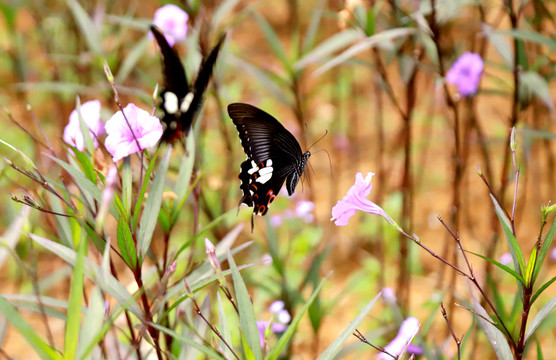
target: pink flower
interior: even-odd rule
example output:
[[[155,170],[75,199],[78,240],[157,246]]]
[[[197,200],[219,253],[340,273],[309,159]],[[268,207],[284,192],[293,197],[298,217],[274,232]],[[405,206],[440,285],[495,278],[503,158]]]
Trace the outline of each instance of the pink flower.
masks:
[[[411,352],[417,355],[422,353],[422,349],[416,345],[413,344],[409,344],[412,340],[414,336],[418,333],[420,325],[418,319],[410,317],[404,320],[397,335],[384,349],[388,353],[397,357],[401,355],[404,350],[407,346],[409,352],[410,348],[408,347],[411,345]],[[393,358],[385,353],[382,352],[377,355],[377,359],[384,360],[389,360]]]
[[[556,261],[556,247],[555,247],[551,250],[550,255],[551,260]]]
[[[94,148],[97,148],[98,144],[97,137],[103,134],[104,130],[104,126],[100,119],[100,114],[101,104],[99,100],[93,100],[81,104],[80,111],[82,118],[90,131],[90,135],[93,140]],[[68,144],[76,147],[80,151],[84,151],[84,140],[80,125],[79,116],[77,109],[74,109],[70,115],[68,125],[65,127],[63,137],[64,141]]]
[[[176,41],[185,39],[187,34],[187,28],[188,14],[179,7],[172,4],[168,4],[155,11],[153,23],[162,30],[169,45],[173,46]],[[151,40],[154,36],[150,33],[149,33]]]
[[[458,88],[458,92],[464,97],[475,94],[477,92],[484,65],[480,56],[474,53],[466,52],[454,63],[446,75],[446,81],[454,85]]]
[[[162,126],[158,118],[150,115],[147,111],[137,108],[134,104],[130,103],[123,110],[116,113],[106,122],[105,128],[108,135],[105,141],[105,146],[108,151],[113,157],[113,161],[116,162],[125,157],[156,145],[163,132]]]
[[[260,343],[261,347],[264,347],[265,337],[269,325],[272,332],[279,333],[283,332],[287,329],[287,325],[290,321],[291,317],[288,311],[284,307],[284,303],[281,301],[274,301],[270,306],[270,310],[273,315],[272,319],[269,321],[256,321],[259,332]]]
[[[512,257],[510,253],[505,253],[501,255],[499,259],[499,262],[504,265],[508,265],[512,263]]]
[[[358,172],[356,175],[356,179],[355,183],[348,191],[347,195],[333,207],[331,221],[335,220],[335,226],[344,226],[348,224],[350,218],[359,210],[384,217],[387,221],[398,229],[399,227],[380,207],[366,198],[370,193],[372,189],[372,183],[371,183],[374,173],[370,172],[367,175],[364,179],[362,173]]]
[[[314,218],[314,216],[312,213],[315,207],[315,204],[310,201],[302,200],[298,202],[296,206],[295,213],[297,217],[302,219],[307,223],[313,222]]]
[[[216,249],[212,242],[207,238],[205,238],[205,248],[209,261],[214,269],[220,269],[220,266],[219,261],[215,253]]]
[[[389,287],[386,287],[382,288],[382,297],[385,302],[391,304],[395,304],[397,300],[395,295],[393,289]]]

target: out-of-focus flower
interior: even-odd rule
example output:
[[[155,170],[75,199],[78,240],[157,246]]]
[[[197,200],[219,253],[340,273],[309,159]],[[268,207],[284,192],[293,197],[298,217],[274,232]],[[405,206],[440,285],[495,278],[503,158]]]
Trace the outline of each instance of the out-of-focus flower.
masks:
[[[91,100],[80,105],[80,112],[85,124],[90,131],[90,135],[93,140],[94,148],[97,148],[98,144],[97,137],[103,134],[104,130],[104,126],[100,119],[100,114],[101,104],[99,100]],[[68,144],[74,146],[80,151],[84,151],[84,140],[80,125],[79,116],[77,109],[75,109],[70,113],[69,122],[64,129],[63,140]]]
[[[296,206],[295,213],[297,217],[303,219],[306,223],[310,223],[314,220],[314,216],[312,213],[315,207],[315,204],[310,201],[302,200],[298,202]]]
[[[382,296],[384,301],[390,304],[395,304],[397,300],[394,294],[394,292],[392,288],[388,287],[384,287],[382,290]]]
[[[278,214],[279,215],[272,215],[270,218],[270,224],[274,227],[278,227],[282,225],[283,221],[283,216]]]
[[[510,253],[505,253],[501,255],[499,259],[499,262],[504,265],[508,265],[511,264],[512,260],[512,257]]]
[[[270,310],[272,314],[272,319],[269,321],[256,321],[259,332],[260,344],[264,348],[265,337],[270,325],[270,329],[272,332],[279,333],[283,332],[287,329],[287,325],[290,321],[291,317],[288,311],[284,307],[284,303],[281,301],[274,301],[270,306]]]
[[[550,259],[554,261],[556,261],[556,247],[555,247],[551,250],[550,255]]]
[[[420,325],[418,320],[414,317],[410,317],[404,320],[397,335],[384,349],[388,353],[396,357],[400,356],[406,347],[408,348],[408,352],[410,352],[417,355],[422,353],[422,349],[416,345],[412,344],[409,344],[415,335],[418,333]],[[385,353],[382,352],[377,355],[377,359],[384,360],[389,360],[393,358]],[[410,351],[408,344],[412,346]]]
[[[220,269],[220,265],[217,257],[215,253],[216,250],[214,245],[212,243],[208,238],[205,238],[205,245],[206,251],[209,261],[214,269]]]
[[[271,265],[273,262],[272,256],[270,254],[266,253],[262,255],[261,259],[261,263],[264,265]]]
[[[358,172],[356,175],[356,179],[355,183],[348,191],[346,196],[333,207],[331,221],[335,220],[335,226],[344,226],[348,224],[350,218],[359,210],[384,217],[387,221],[398,229],[399,227],[385,212],[384,210],[377,205],[366,198],[370,193],[372,189],[372,183],[371,183],[374,173],[369,172],[364,179],[362,173]]]
[[[147,111],[141,109],[130,103],[123,110],[116,113],[106,122],[105,128],[108,135],[105,141],[105,146],[108,151],[113,157],[113,161],[116,162],[125,157],[156,145],[163,133],[163,129],[159,119],[155,116],[151,116]]]
[[[474,53],[466,52],[454,63],[446,75],[446,81],[456,86],[460,95],[464,97],[475,94],[477,92],[484,65],[480,56]]]
[[[179,7],[172,4],[168,4],[155,11],[153,23],[162,30],[169,45],[173,46],[175,42],[186,38],[187,32],[187,28],[188,14]],[[149,37],[153,38],[153,34],[149,33]]]

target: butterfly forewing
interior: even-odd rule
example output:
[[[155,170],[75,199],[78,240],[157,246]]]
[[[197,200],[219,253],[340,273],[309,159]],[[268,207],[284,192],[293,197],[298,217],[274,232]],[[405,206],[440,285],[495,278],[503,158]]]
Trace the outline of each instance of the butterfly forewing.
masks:
[[[303,171],[310,153],[303,154],[295,137],[272,116],[265,112],[251,105],[240,103],[236,103],[228,105],[228,112],[238,131],[243,149],[247,156],[247,160],[242,163],[239,177],[241,181],[240,187],[244,195],[240,202],[253,207],[253,213],[257,215],[265,215],[271,203],[287,179],[287,188],[290,195],[294,192],[296,184]]]
[[[173,47],[169,45],[165,37],[162,33],[156,26],[152,25],[151,30],[161,50],[163,62],[163,88],[161,92],[161,108],[164,113],[163,121],[166,126],[163,136],[164,140],[171,143],[187,135],[201,107],[207,87],[211,77],[213,69],[217,59],[219,51],[225,38],[224,34],[217,44],[211,51],[208,57],[203,60],[197,79],[189,87],[185,70],[179,56]]]

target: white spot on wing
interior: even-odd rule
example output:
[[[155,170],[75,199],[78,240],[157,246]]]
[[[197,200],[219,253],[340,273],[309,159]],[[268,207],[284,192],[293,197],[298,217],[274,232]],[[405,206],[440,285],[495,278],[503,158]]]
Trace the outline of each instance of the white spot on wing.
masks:
[[[266,163],[266,166],[272,166],[272,163],[273,165],[272,159],[268,159]]]
[[[273,167],[265,167],[259,170],[259,175],[262,176],[269,174],[271,175],[273,171]]]
[[[184,113],[188,110],[194,97],[194,94],[191,92],[189,92],[185,97],[181,104],[180,109],[181,112]]]
[[[267,173],[269,174],[266,174],[257,178],[256,181],[262,184],[264,184],[270,180],[272,176],[272,173]]]
[[[170,92],[166,92],[164,95],[164,107],[166,112],[170,114],[175,114],[178,110],[178,99],[176,95],[174,93]]]

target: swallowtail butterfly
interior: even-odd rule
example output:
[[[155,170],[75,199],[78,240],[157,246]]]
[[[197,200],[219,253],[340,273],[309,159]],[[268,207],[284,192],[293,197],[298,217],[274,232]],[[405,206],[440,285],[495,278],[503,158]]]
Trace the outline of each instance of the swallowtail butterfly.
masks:
[[[228,113],[237,128],[243,149],[247,156],[247,160],[242,163],[239,178],[241,182],[240,188],[243,194],[239,204],[244,203],[253,208],[253,214],[262,216],[266,214],[270,205],[279,192],[285,181],[287,190],[290,197],[294,192],[297,184],[304,171],[306,165],[311,153],[308,151],[303,153],[295,137],[272,116],[261,109],[245,103],[233,103],[228,106]]]
[[[175,49],[169,45],[162,32],[156,26],[151,25],[151,30],[160,48],[163,62],[163,75],[164,81],[162,91],[160,95],[161,99],[160,109],[164,112],[163,122],[166,126],[163,135],[163,139],[167,142],[172,143],[181,138],[187,135],[201,107],[206,89],[210,80],[219,51],[225,38],[225,34],[220,38],[216,46],[212,49],[207,57],[203,60],[197,77],[195,82],[188,83],[185,70]]]

